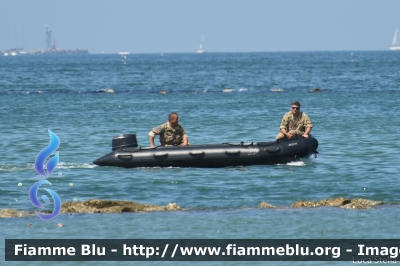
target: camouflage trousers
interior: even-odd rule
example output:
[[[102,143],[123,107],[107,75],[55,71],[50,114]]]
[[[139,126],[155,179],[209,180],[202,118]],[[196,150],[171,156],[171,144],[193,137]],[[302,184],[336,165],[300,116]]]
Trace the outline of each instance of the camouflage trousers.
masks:
[[[303,135],[304,133],[304,131],[295,130],[291,130],[287,133],[291,133],[294,137],[299,137]],[[283,133],[279,133],[278,135],[277,133],[276,140],[287,139],[287,138]]]

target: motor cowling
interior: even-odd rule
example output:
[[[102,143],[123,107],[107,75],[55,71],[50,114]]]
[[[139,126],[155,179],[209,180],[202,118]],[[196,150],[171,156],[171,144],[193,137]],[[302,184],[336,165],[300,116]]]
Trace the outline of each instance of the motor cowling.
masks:
[[[112,149],[113,151],[118,149],[130,147],[138,147],[137,138],[136,139],[136,134],[120,134],[122,135],[115,136],[112,141]]]

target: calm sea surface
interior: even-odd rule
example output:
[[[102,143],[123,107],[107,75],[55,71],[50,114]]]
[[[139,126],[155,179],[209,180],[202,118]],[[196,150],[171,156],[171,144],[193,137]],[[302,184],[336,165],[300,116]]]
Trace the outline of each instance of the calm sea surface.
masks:
[[[49,144],[48,128],[60,138],[60,163],[48,179],[63,202],[93,199],[119,199],[165,206],[175,201],[184,211],[142,213],[61,215],[50,221],[44,221],[36,216],[0,219],[0,254],[4,254],[4,239],[9,238],[221,238],[399,238],[400,198],[399,167],[400,133],[400,53],[387,51],[365,52],[342,52],[164,54],[128,55],[126,59],[117,55],[54,56],[30,56],[0,57],[0,108],[1,112],[0,207],[32,212],[37,209],[29,201],[28,192],[31,185],[43,178],[34,169],[35,156]],[[167,121],[167,115],[172,111],[178,112],[192,144],[208,144],[230,142],[272,141],[279,130],[280,120],[294,100],[300,101],[302,109],[310,117],[314,127],[312,133],[319,141],[319,157],[282,165],[214,169],[148,168],[130,169],[94,166],[92,161],[111,151],[111,139],[118,134],[136,133],[140,146],[149,146],[148,133],[151,128]],[[348,210],[340,208],[289,208],[297,200],[320,200],[333,197],[364,198],[388,203],[369,210]],[[272,262],[259,264],[280,265],[351,265],[351,262]],[[275,209],[258,209],[262,200],[279,207]],[[69,262],[62,265],[98,265],[98,262]],[[315,87],[321,88],[324,92],[310,93]],[[280,94],[270,91],[279,88],[284,89]],[[112,265],[130,265],[130,262],[114,263]],[[222,265],[221,262],[196,264]],[[115,93],[100,92],[111,88]],[[28,265],[22,262],[11,265]],[[226,262],[231,265],[244,263]]]

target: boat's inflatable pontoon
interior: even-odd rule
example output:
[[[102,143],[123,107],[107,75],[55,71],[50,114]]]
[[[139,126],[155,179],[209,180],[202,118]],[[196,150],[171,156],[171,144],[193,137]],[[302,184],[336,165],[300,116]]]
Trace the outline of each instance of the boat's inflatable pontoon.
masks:
[[[94,161],[93,163],[100,166],[115,166],[128,168],[143,167],[205,167],[209,168],[235,166],[262,165],[284,164],[290,162],[317,154],[318,142],[314,137],[304,138],[299,138],[268,142],[230,143],[184,146],[159,146],[154,148],[148,147],[139,147],[136,138],[136,134],[117,135],[112,141],[112,152]]]

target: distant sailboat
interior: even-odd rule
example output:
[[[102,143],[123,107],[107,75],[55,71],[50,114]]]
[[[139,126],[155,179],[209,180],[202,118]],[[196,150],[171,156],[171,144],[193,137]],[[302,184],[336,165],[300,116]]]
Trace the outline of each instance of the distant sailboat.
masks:
[[[390,50],[400,50],[400,47],[397,42],[398,29],[396,28],[394,36],[391,47],[390,46]]]
[[[204,48],[203,49],[204,36],[202,36],[202,41],[200,45],[199,50],[197,50],[197,53],[202,53],[206,52]]]

